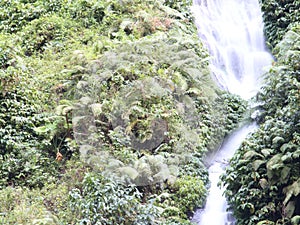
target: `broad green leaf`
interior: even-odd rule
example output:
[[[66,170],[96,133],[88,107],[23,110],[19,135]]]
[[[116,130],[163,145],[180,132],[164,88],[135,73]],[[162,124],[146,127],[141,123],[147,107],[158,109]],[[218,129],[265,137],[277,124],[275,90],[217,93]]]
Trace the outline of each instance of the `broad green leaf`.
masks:
[[[260,166],[266,163],[265,162],[264,160],[255,160],[252,164],[254,170],[257,171]]]
[[[272,143],[274,147],[278,147],[279,146],[286,141],[285,140],[285,139],[281,137],[277,136],[278,137],[273,138]]]
[[[261,152],[265,157],[269,156],[272,152],[272,150],[270,149],[262,149]]]
[[[258,221],[257,225],[274,225],[276,224],[272,221],[268,220],[264,220],[259,222]]]
[[[290,173],[291,168],[284,166],[286,167],[283,167],[281,171],[280,182],[283,184],[287,183],[289,179]]]
[[[289,201],[285,208],[286,217],[289,218],[291,218],[293,216],[295,209],[296,205],[295,201]]]
[[[277,181],[280,176],[280,170],[284,165],[281,160],[282,154],[278,154],[276,155],[275,155],[268,161],[266,166],[267,168],[267,174],[268,178],[271,183],[277,182]]]
[[[286,195],[286,197],[283,203],[285,205],[287,204],[290,199],[293,195],[296,196],[298,196],[300,193],[300,178],[292,184],[284,188],[283,191]]]
[[[92,110],[93,114],[95,117],[100,115],[102,112],[102,104],[96,103],[92,104],[90,106]]]
[[[291,220],[292,225],[299,225],[300,223],[300,215],[296,215],[298,216],[294,216]]]
[[[295,159],[299,159],[300,157],[300,149],[299,149],[293,153],[293,158]]]
[[[249,150],[251,151],[247,151],[244,155],[244,159],[248,159],[249,160],[257,156],[260,158],[264,158],[262,155],[253,150]]]

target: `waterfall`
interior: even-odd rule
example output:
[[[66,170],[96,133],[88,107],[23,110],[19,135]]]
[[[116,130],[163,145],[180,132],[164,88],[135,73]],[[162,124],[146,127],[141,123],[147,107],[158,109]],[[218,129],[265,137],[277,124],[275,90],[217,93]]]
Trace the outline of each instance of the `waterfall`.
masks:
[[[194,0],[193,11],[200,38],[209,51],[211,56],[211,70],[216,81],[221,87],[232,93],[237,94],[246,99],[254,96],[260,88],[260,83],[259,79],[266,65],[270,65],[272,58],[265,46],[265,41],[263,33],[263,28],[262,15],[259,4],[257,0]]]
[[[260,76],[271,66],[272,57],[265,47],[265,41],[263,33],[263,28],[262,15],[258,0],[195,0],[192,9],[198,29],[199,36],[201,40],[207,48],[211,56],[210,68],[214,79],[220,87],[232,93],[240,95],[243,99],[249,99],[255,95],[261,86]],[[234,218],[226,211],[227,205],[223,192],[217,185],[219,181],[219,177],[223,172],[227,163],[246,136],[255,130],[257,126],[254,123],[243,127],[227,138],[215,156],[212,157],[209,171],[210,189],[205,208],[197,210],[194,215],[192,221],[200,225],[229,225],[234,224]]]
[[[254,131],[258,126],[254,123],[253,124],[247,125],[239,129],[229,136],[223,143],[217,154],[212,156],[211,163],[209,169],[209,174],[210,188],[208,197],[206,203],[205,208],[197,210],[194,215],[192,221],[200,225],[233,225],[235,221],[230,212],[226,212],[227,206],[226,199],[223,195],[224,190],[218,187],[219,177],[223,173],[226,166],[229,160],[233,155],[235,151],[246,137],[250,133]]]

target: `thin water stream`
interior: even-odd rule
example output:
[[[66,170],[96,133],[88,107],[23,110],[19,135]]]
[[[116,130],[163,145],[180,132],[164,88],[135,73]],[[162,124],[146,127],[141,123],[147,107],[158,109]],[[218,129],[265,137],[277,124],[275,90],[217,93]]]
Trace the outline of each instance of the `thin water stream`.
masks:
[[[224,141],[221,147],[217,153],[211,156],[209,160],[210,167],[209,168],[210,191],[208,198],[204,209],[199,209],[195,214],[193,218],[193,222],[196,222],[200,225],[234,225],[234,219],[231,215],[231,213],[226,211],[227,206],[225,197],[223,195],[224,190],[218,187],[219,177],[223,173],[228,161],[233,155],[236,149],[240,146],[241,142],[245,139],[247,135],[255,130],[257,126],[254,122],[252,124],[244,126],[233,133]]]
[[[220,86],[232,93],[240,95],[243,99],[249,99],[255,95],[261,86],[261,77],[267,67],[271,65],[272,57],[265,47],[265,41],[263,33],[263,28],[262,15],[258,0],[194,0],[193,6],[193,10],[200,39],[202,40],[209,51],[211,56],[211,61],[210,65],[213,77]],[[219,181],[219,177],[223,172],[227,163],[246,136],[256,128],[255,124],[248,124],[239,129],[226,139],[216,155],[212,157],[209,169],[210,189],[206,204],[204,209],[199,209],[195,214],[192,220],[199,225],[230,225],[234,224],[234,218],[226,210],[227,206],[226,199],[222,196],[223,191],[216,185]]]

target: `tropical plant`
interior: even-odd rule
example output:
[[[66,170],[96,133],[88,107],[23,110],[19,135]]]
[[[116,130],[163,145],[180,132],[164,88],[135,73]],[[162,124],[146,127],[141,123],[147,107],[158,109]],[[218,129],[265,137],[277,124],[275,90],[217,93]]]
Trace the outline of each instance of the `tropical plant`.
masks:
[[[149,203],[145,204],[141,204],[142,194],[133,186],[124,186],[108,180],[101,175],[93,174],[91,173],[86,175],[83,181],[83,185],[82,190],[74,189],[70,192],[70,206],[77,218],[77,222],[81,224],[135,224],[155,224],[155,220],[158,216],[158,209]]]
[[[265,34],[268,40],[268,43],[271,48],[274,48],[282,39],[285,34],[289,29],[289,25],[294,23],[300,21],[300,15],[299,11],[300,5],[299,1],[295,0],[286,1],[272,0],[260,0],[261,7],[263,12],[264,26]]]
[[[42,15],[46,13],[45,7],[41,7],[41,6],[40,2],[36,1],[33,3],[19,0],[15,1],[3,0],[5,1],[1,1],[0,6],[1,7],[0,18],[1,23],[0,24],[0,32],[14,33],[19,30],[29,22],[40,17]]]
[[[299,123],[300,119],[299,106],[300,102],[299,87],[300,87],[299,64],[300,29],[299,25],[295,25],[287,33],[274,50],[278,60],[266,76],[266,83],[259,94],[257,99],[261,101],[261,121],[263,121],[259,128],[249,139],[244,142],[231,161],[231,165],[226,171],[226,175],[222,175],[222,180],[226,185],[227,189],[225,193],[232,208],[239,224],[297,224],[300,212],[299,203],[300,198],[299,185],[300,172],[299,174],[300,140]]]
[[[51,152],[46,152],[41,149],[48,145],[47,141],[43,142],[35,132],[34,128],[42,124],[45,120],[44,116],[39,113],[39,109],[30,98],[24,95],[24,93],[20,94],[17,90],[12,92],[6,92],[5,95],[1,94],[0,103],[1,104],[0,115],[1,130],[0,135],[1,139],[0,143],[1,177],[1,186],[12,185],[26,185],[30,187],[37,186],[41,186],[49,180],[50,181],[56,173],[56,164],[51,157]]]
[[[17,33],[21,43],[20,44],[24,50],[24,54],[27,56],[31,56],[32,54],[41,53],[48,48],[55,48],[54,52],[58,52],[64,50],[64,45],[63,43],[67,40],[71,38],[71,33],[75,31],[78,26],[77,24],[65,18],[59,17],[55,15],[47,15],[34,20],[28,23],[21,31]]]

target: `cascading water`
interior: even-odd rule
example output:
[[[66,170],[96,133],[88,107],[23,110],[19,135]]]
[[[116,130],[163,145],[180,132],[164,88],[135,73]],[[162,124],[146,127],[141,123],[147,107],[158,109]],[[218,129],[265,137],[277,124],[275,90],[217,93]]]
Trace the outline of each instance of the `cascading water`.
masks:
[[[263,32],[262,14],[259,5],[258,0],[194,0],[193,10],[200,38],[208,49],[211,56],[211,61],[210,65],[213,76],[221,87],[232,93],[240,95],[243,99],[249,99],[255,95],[260,87],[260,78],[263,73],[265,68],[271,65],[272,57],[265,47],[265,42]],[[234,224],[234,220],[226,210],[227,207],[226,200],[222,195],[223,191],[216,185],[219,181],[219,177],[223,172],[227,162],[233,155],[235,151],[250,132],[251,132],[257,127],[254,123],[243,127],[234,133],[226,140],[217,153],[210,161],[211,162],[209,170],[210,187],[209,194],[205,208],[197,211],[192,220],[200,225],[227,225]]]
[[[201,209],[196,212],[193,218],[193,222],[196,222],[200,225],[229,225],[234,224],[234,219],[231,214],[226,211],[227,206],[225,197],[223,195],[224,190],[219,188],[217,185],[220,176],[224,171],[225,168],[228,161],[233,155],[235,151],[250,132],[254,131],[257,127],[255,123],[245,126],[235,132],[228,137],[224,142],[217,155],[213,156],[211,162],[209,169],[210,191],[204,210]]]
[[[225,89],[246,99],[254,96],[260,88],[259,76],[263,73],[262,69],[271,62],[272,58],[268,51],[266,50],[263,29],[262,16],[258,0],[194,0],[193,10],[200,37],[209,50],[211,57],[211,69],[217,82]]]

